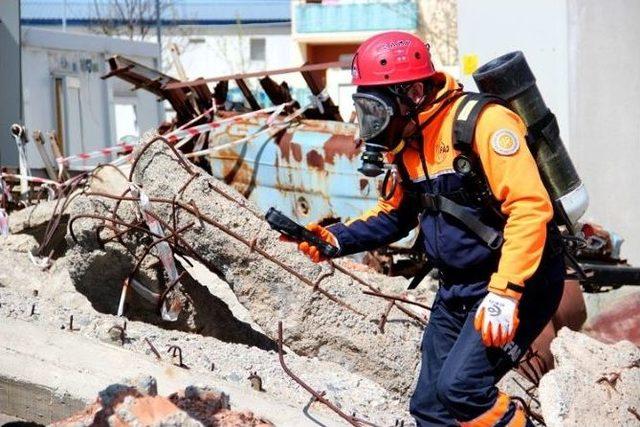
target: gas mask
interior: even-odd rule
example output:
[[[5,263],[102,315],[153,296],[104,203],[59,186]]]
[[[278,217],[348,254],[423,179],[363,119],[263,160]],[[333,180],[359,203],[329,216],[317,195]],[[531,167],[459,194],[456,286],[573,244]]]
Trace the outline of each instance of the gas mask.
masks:
[[[410,120],[409,115],[402,114],[397,98],[387,87],[373,86],[359,87],[353,98],[360,131],[360,138],[365,142],[365,150],[361,156],[362,164],[358,171],[369,177],[376,177],[382,174],[385,168],[384,153],[397,149],[402,140],[404,130]]]

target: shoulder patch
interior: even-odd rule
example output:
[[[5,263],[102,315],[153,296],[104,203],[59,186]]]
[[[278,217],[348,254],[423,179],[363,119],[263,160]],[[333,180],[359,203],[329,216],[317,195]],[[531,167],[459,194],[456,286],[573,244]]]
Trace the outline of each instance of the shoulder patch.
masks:
[[[495,132],[494,132],[491,138],[491,145],[494,151],[499,154],[505,156],[509,156],[514,154],[518,151],[520,146],[520,142],[518,136],[512,131],[508,129],[501,129]]]

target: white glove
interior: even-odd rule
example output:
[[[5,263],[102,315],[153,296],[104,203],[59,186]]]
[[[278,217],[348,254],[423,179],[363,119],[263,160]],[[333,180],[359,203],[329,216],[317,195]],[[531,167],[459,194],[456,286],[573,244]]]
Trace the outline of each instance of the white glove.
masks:
[[[510,342],[514,336],[519,322],[518,315],[518,301],[512,298],[489,292],[482,301],[477,311],[474,321],[474,327],[481,335],[483,343],[488,347],[501,347]]]

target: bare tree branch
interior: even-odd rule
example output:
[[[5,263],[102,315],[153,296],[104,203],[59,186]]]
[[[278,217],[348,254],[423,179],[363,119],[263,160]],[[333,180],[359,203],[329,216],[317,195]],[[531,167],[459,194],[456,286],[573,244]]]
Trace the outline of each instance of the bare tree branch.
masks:
[[[148,37],[154,34],[152,30],[155,26],[156,16],[156,4],[155,0],[109,0],[108,2],[104,0],[94,0],[95,20],[89,26],[89,30],[97,33],[112,36],[125,37],[129,39],[139,39],[144,40]],[[160,0],[160,16],[165,17],[173,8],[174,4],[174,0]]]
[[[457,4],[456,0],[429,0],[424,7],[420,7],[420,1],[418,0],[417,33],[426,38],[426,42],[430,44],[432,54],[441,65],[448,66],[457,64],[458,60],[457,25]],[[414,9],[405,7],[408,1],[382,3],[387,8],[404,17],[414,17]]]

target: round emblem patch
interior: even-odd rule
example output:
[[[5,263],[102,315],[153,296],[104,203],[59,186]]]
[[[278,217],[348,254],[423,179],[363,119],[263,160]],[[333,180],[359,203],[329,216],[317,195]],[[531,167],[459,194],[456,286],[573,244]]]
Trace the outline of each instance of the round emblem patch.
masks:
[[[507,156],[515,154],[518,151],[520,144],[519,140],[517,136],[513,131],[506,129],[501,129],[494,133],[491,139],[491,145],[495,152],[501,155]]]

